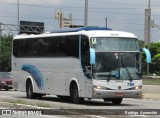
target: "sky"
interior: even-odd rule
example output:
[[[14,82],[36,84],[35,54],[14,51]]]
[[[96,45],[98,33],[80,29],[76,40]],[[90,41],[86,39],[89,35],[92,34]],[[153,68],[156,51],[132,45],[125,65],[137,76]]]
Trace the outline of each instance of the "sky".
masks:
[[[138,36],[139,39],[143,40],[144,38],[144,12],[146,8],[147,10],[148,4],[148,0],[88,0],[88,25],[91,26],[96,26],[105,27],[106,25],[106,20],[105,20],[107,17],[107,25],[108,27],[113,29],[114,30],[125,31],[133,33]],[[77,25],[84,25],[84,8],[85,0],[19,0],[19,11],[20,21],[44,22],[45,26],[45,31],[48,32],[59,28],[57,19],[55,19],[55,10],[59,11],[59,9],[62,13],[63,11],[64,17],[68,17],[72,12],[72,24]],[[0,22],[6,24],[18,24],[17,17],[17,6],[18,0],[0,0]],[[160,0],[151,0],[151,19],[153,19],[155,24],[156,24],[160,25]],[[154,42],[160,42],[160,29],[156,28],[152,28],[151,31],[151,41]],[[3,31],[4,34],[8,31]],[[15,31],[14,34],[16,34]]]

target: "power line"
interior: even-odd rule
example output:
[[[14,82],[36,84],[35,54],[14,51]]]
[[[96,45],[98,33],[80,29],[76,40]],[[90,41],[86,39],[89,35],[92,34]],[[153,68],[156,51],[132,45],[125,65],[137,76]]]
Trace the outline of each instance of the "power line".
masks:
[[[24,4],[20,3],[19,5],[22,6],[26,6],[35,7],[48,8],[56,8],[54,7],[59,8],[63,7],[66,8],[85,8],[83,7],[70,7],[62,6],[58,6],[52,5],[54,6],[44,5],[46,6],[42,5],[36,5],[30,4],[26,4],[22,3]],[[1,1],[0,2],[3,3],[11,5],[18,5],[16,3],[13,3]]]
[[[43,6],[45,5],[38,5],[28,4],[20,3],[19,5],[22,6],[38,7],[45,8],[56,8],[54,7],[59,8],[77,8],[75,9],[79,8],[83,9],[85,7],[81,6],[83,7],[73,7],[59,6],[51,5],[53,6],[49,5],[51,6],[47,5]],[[142,7],[142,6],[146,7],[146,5],[134,4],[119,3],[104,2],[96,1],[90,1],[88,2],[100,3],[113,4],[128,5],[136,6],[135,10],[136,9],[137,9],[138,6]],[[126,8],[122,7],[120,8],[114,7],[116,8],[111,7],[113,8],[101,8],[89,7],[92,9],[135,9],[133,8],[129,8],[131,7]],[[13,5],[17,5],[16,3],[7,2],[1,1],[0,2],[3,3]],[[155,5],[151,5],[155,7],[160,7],[160,6]],[[81,1],[85,1],[83,0],[78,0]]]
[[[115,2],[117,3],[109,2],[104,1],[106,2],[102,1],[99,1],[91,0],[88,2],[93,3],[91,2],[96,3],[108,4],[112,4],[123,5],[127,5],[128,7],[128,5],[132,6],[136,6],[137,8],[137,6],[142,7],[142,6],[146,7],[147,5],[138,4],[134,4],[124,3],[120,2],[122,3]],[[160,6],[156,5],[152,5],[152,6],[159,7],[160,7]],[[84,1],[82,0],[77,0],[80,1]]]
[[[39,15],[32,15],[32,14],[20,14],[21,16],[26,16],[27,17],[27,16],[32,18],[35,18],[36,17],[36,18],[42,18],[42,19],[55,19],[50,17],[39,16]],[[12,15],[13,14],[13,15],[17,15],[17,13],[3,12],[1,11],[0,13],[7,15],[6,14],[11,14]],[[133,18],[132,19],[127,19],[127,20],[134,21],[136,20],[139,21],[139,20],[144,20],[144,19],[133,19]],[[92,19],[90,18],[90,20],[105,20],[101,18],[100,19],[97,18],[96,19]],[[160,20],[160,19],[154,18],[154,20]],[[124,20],[117,20],[117,21],[124,21]],[[10,16],[6,16],[6,17],[10,17]],[[4,18],[5,16],[3,16]],[[112,12],[109,12],[112,13]],[[118,13],[119,14],[119,13]],[[1,17],[2,17],[2,16]],[[14,17],[14,16],[13,16]],[[111,18],[110,19],[111,19]],[[77,19],[78,20],[78,19]],[[115,20],[114,20],[115,21]]]
[[[15,31],[19,31],[19,25],[7,24],[2,24],[4,23],[0,24],[3,25],[2,31],[3,30]],[[144,31],[144,28],[143,30],[137,29],[130,29],[126,30],[123,31],[131,31],[133,32],[134,31]],[[36,28],[34,32],[33,30],[34,33],[36,31],[37,32]],[[24,29],[26,27],[24,24]],[[39,29],[39,26],[36,27]],[[29,28],[25,29],[25,30],[29,30],[27,29]],[[157,32],[155,30],[152,31]],[[23,28],[23,25],[22,26]],[[46,28],[45,27],[45,29],[46,29]],[[122,32],[122,29],[121,30]]]
[[[143,14],[133,14],[129,13],[115,12],[109,12],[95,11],[90,11],[88,12],[99,13],[108,13],[113,15],[116,14],[116,15],[119,14],[123,15],[121,14],[128,15],[135,15],[133,16],[138,15],[145,15]],[[19,14],[22,15],[21,17],[25,15],[26,16],[32,17],[35,18],[36,17],[40,18],[44,19],[42,18],[47,18],[47,17],[35,15],[27,14]],[[18,15],[16,13],[4,12],[0,12],[1,13],[9,14],[13,14]],[[159,17],[159,15],[155,15],[153,16]],[[159,20],[158,18],[157,20]],[[49,19],[50,19],[50,18],[49,17]]]
[[[110,21],[107,23],[117,24],[121,25],[122,24],[126,24],[135,25],[139,25],[137,26],[142,25],[144,24],[141,24],[131,23],[117,22],[110,22]],[[95,22],[96,23],[101,21],[101,23],[105,23],[104,19],[103,21],[101,20],[91,20],[89,19],[90,24],[91,22]],[[83,19],[71,19],[74,21],[83,21]],[[1,17],[8,17],[15,18],[13,16],[0,16]],[[30,18],[28,17],[22,17],[25,18]],[[53,20],[51,17],[50,20]],[[37,19],[39,19],[38,17]],[[35,19],[36,19],[36,18],[35,17]],[[44,17],[44,19],[45,19],[45,18]],[[48,20],[48,19],[47,18],[47,20]]]
[[[39,16],[35,15],[25,14],[20,14],[21,16],[21,18],[34,18],[43,19],[47,19],[50,20],[48,19],[52,20],[55,18],[49,17]],[[104,21],[104,19],[89,19],[89,21],[93,21],[93,20],[98,22],[99,21]],[[0,12],[0,13],[9,14],[18,15],[16,13],[4,12]],[[13,16],[0,16],[1,17],[15,17]],[[137,19],[131,19],[128,21],[134,21]],[[81,20],[81,21],[84,19],[75,19],[76,20]],[[141,20],[141,21],[144,19],[138,19],[136,20]],[[122,20],[116,20],[119,21],[124,21]],[[156,19],[154,20],[158,20],[160,19]],[[110,11],[109,13],[111,13]],[[116,14],[117,14],[117,13],[116,12]],[[118,14],[119,14],[119,13],[118,12]],[[135,15],[135,14],[134,13],[134,15]],[[114,21],[115,21],[115,20],[114,19]],[[73,20],[74,20],[74,19],[73,19]]]
[[[25,16],[21,18],[35,18],[36,19],[52,20],[56,18],[51,18],[51,17],[43,17],[43,18],[38,18],[38,17],[27,17],[27,16],[26,17]],[[104,19],[88,19],[90,22],[105,22]],[[124,20],[114,20],[114,23],[133,24],[133,23],[123,23]],[[0,17],[4,17],[5,18],[5,17],[9,17],[9,18],[15,18],[16,16],[0,16]],[[84,19],[72,19],[73,21],[83,21]],[[111,22],[110,21],[107,22],[113,23],[113,21]],[[142,24],[137,24],[137,25],[142,25]],[[119,21],[122,21],[122,22],[119,22]],[[135,24],[136,24],[136,23]]]
[[[52,20],[55,18],[49,17],[40,16],[28,14],[20,14],[21,16],[21,18],[30,18],[41,19]],[[145,15],[143,14],[133,14],[129,13],[115,12],[108,12],[104,11],[106,12],[100,11],[90,11],[88,12],[101,13],[108,13],[113,15],[116,14],[116,15],[119,14],[124,15],[122,14],[129,15]],[[66,10],[71,10],[78,11],[82,12],[82,10],[76,10],[80,8],[80,9],[84,7],[70,7],[72,8],[68,7],[64,7],[66,8],[62,8]],[[23,4],[19,4],[21,5],[32,6],[48,8],[48,7],[53,8],[53,6],[49,6],[35,5]],[[104,19],[98,19],[92,20],[94,19],[89,19],[90,22],[97,22],[102,21],[100,22],[105,22]],[[145,24],[130,23],[116,22],[114,23],[129,24],[139,25],[143,25]],[[2,12],[0,12],[0,13],[11,14],[17,15],[16,13]],[[85,19],[72,19],[76,21],[80,20],[78,21],[82,21]],[[4,3],[8,4],[17,5],[14,3],[2,2]],[[13,16],[0,16],[1,17],[15,17]],[[107,2],[98,2],[101,3],[109,3]],[[94,2],[98,3],[96,1],[92,1],[90,2]],[[120,4],[118,3],[111,3],[114,4]],[[156,16],[160,16],[158,15],[153,15]],[[133,5],[138,5],[136,4],[135,4]],[[132,20],[135,21],[135,19]],[[102,8],[101,8],[100,9],[104,9]],[[122,2],[121,4],[123,4]],[[126,5],[128,5],[127,3]],[[95,9],[94,7],[93,9]],[[100,8],[96,8],[98,9]],[[156,20],[158,20],[157,18]],[[118,21],[120,21],[119,19]],[[3,1],[0,1],[1,2]]]
[[[56,19],[51,17],[47,17],[39,16],[32,15],[24,16],[26,15],[20,17],[23,18],[29,18],[40,19],[51,20]],[[144,25],[145,24],[132,23],[128,23],[122,22],[125,20],[117,20],[117,23],[116,20],[114,20],[115,23],[128,24],[140,25]],[[90,22],[97,22],[102,21],[100,22],[105,22],[104,19],[89,19]],[[1,13],[9,14],[13,14],[16,15],[16,13],[2,12],[0,12]],[[0,16],[1,17],[10,17],[13,18],[11,17],[15,18],[17,16]],[[82,21],[85,19],[74,19],[72,20],[78,21]],[[129,20],[127,21],[131,21],[129,22],[135,21],[136,19],[132,19],[133,20]],[[140,20],[141,19],[137,19],[137,20]],[[159,20],[157,19],[156,19],[154,20]],[[110,20],[112,20],[111,18]],[[113,21],[112,22],[113,24]]]
[[[99,11],[95,11],[89,10],[89,12],[100,13],[105,13],[118,14],[132,15],[145,15],[143,14],[139,14],[129,13],[117,12],[113,12]],[[82,12],[82,9],[81,8],[84,8],[82,7],[66,7],[60,8],[60,6],[56,6],[56,9],[61,8],[59,9],[69,10]],[[35,5],[23,4],[19,4],[21,5],[32,6],[36,7],[34,6],[39,7],[50,8],[48,7],[53,8],[53,6],[49,6]],[[16,5],[17,4],[13,3],[3,2],[4,3]],[[91,8],[92,9],[104,9],[102,8],[93,8],[95,7]],[[159,18],[159,15],[155,15],[153,16],[158,16]],[[109,3],[107,2],[101,2],[104,3]],[[93,1],[91,2],[95,2],[97,1]],[[79,11],[79,8],[81,9]],[[119,4],[121,3],[116,3]],[[113,4],[115,4],[114,2]],[[122,2],[121,4],[123,4]],[[127,3],[126,5],[128,5]],[[135,5],[137,5],[136,3]],[[1,2],[3,1],[0,1]]]

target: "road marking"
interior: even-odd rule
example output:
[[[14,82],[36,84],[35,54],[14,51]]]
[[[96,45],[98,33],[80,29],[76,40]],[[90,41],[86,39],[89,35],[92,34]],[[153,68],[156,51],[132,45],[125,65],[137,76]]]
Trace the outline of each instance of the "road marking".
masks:
[[[94,115],[85,115],[85,116],[89,117],[88,116],[92,118],[108,118],[106,117]]]
[[[145,115],[128,115],[126,116],[133,117],[149,117],[151,116]]]
[[[51,118],[61,118],[59,117],[49,115],[41,115],[43,116]]]

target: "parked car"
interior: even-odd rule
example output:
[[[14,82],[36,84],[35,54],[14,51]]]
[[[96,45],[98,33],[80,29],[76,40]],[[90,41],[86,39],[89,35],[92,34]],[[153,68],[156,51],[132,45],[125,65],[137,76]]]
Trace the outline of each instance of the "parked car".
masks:
[[[12,79],[11,73],[7,72],[0,72],[0,90],[3,89],[8,90],[13,88]]]

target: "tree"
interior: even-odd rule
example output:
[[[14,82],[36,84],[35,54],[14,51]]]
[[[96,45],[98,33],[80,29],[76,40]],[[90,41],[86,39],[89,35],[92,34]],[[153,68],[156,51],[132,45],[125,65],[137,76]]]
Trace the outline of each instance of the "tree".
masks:
[[[149,48],[151,55],[152,61],[150,65],[150,73],[155,73],[159,75],[160,73],[159,69],[160,71],[160,42],[155,42],[157,43],[154,42],[150,44],[150,50]],[[142,53],[142,67],[143,73],[146,73],[147,64],[146,63],[146,57],[144,53]],[[144,42],[141,40],[139,40],[139,47],[142,48],[144,47]]]
[[[152,59],[152,63],[150,65],[150,72],[153,73],[160,74],[160,42],[156,42],[158,43],[151,43],[150,46],[150,50]]]
[[[0,44],[1,42],[0,49],[0,71],[11,71],[11,61],[12,47],[12,43],[13,35],[12,34],[8,34],[8,35],[1,36],[0,39]]]

